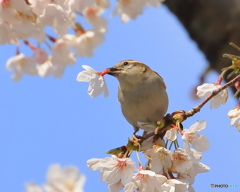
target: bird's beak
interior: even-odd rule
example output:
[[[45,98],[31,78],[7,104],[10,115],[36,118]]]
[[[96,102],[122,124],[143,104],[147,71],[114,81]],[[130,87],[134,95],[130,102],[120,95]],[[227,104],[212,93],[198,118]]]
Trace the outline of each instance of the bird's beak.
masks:
[[[107,68],[108,72],[107,74],[114,76],[116,76],[121,73],[121,70],[123,70],[116,67],[110,67],[112,68]]]

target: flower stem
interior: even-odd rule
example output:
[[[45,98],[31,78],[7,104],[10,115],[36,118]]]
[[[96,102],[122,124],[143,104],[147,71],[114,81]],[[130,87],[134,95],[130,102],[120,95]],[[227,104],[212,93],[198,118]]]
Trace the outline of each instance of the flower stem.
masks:
[[[137,150],[136,152],[137,159],[140,167],[141,165],[142,167],[142,164]]]
[[[169,147],[169,151],[171,148],[173,143],[172,141]]]
[[[176,142],[176,140],[173,141],[175,149],[176,150],[178,148]]]
[[[168,139],[165,144],[165,148],[167,149],[168,141]]]

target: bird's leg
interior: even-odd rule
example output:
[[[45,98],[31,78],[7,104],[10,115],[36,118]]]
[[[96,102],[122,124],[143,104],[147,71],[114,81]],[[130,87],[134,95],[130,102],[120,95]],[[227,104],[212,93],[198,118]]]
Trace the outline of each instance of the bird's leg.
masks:
[[[133,126],[134,130],[135,130],[133,134],[134,135],[136,136],[136,134],[139,130],[139,128],[135,126]]]

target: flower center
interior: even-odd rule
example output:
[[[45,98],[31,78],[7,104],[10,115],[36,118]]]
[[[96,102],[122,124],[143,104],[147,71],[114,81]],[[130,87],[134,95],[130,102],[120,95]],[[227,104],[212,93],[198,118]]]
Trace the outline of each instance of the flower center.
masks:
[[[178,161],[180,163],[185,161],[185,159],[184,155],[180,154],[174,154],[173,155],[172,154],[174,161]]]
[[[117,168],[120,170],[123,170],[127,165],[125,161],[120,161],[118,160]]]
[[[194,134],[192,133],[187,133],[188,137],[188,140],[191,144],[193,137],[194,139]]]
[[[3,7],[10,7],[10,0],[0,0],[0,5],[1,3]]]
[[[166,153],[163,152],[159,152],[158,156],[161,161],[165,161],[166,159]]]
[[[66,182],[65,185],[66,189],[70,190],[68,191],[73,191],[74,187],[74,184],[71,182]]]
[[[89,7],[91,8],[87,8],[87,14],[90,15],[96,15],[97,10],[96,9],[95,7]]]
[[[138,180],[141,180],[141,182],[146,182],[148,180],[148,176],[149,175],[145,174],[138,173],[136,177],[137,177]]]

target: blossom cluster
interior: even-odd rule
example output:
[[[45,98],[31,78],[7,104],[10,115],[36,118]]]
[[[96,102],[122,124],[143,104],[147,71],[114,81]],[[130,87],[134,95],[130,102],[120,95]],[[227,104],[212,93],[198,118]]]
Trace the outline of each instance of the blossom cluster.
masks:
[[[181,134],[184,142],[184,148],[176,147],[174,151],[167,149],[166,145],[154,145],[147,147],[141,148],[141,150],[148,159],[147,163],[144,167],[139,160],[139,168],[130,157],[118,157],[114,155],[102,159],[94,158],[87,161],[88,167],[92,170],[100,170],[101,180],[108,184],[108,188],[109,192],[117,192],[123,189],[127,192],[140,191],[153,191],[155,192],[170,191],[174,192],[194,191],[192,185],[194,182],[196,175],[200,173],[208,172],[210,168],[206,165],[200,162],[202,156],[202,152],[206,151],[209,147],[209,143],[207,139],[203,134],[194,134],[202,130],[207,126],[205,121],[195,122],[189,129],[179,130],[176,132]],[[148,127],[149,132],[154,131]],[[190,148],[190,142],[193,147],[194,149]],[[144,126],[142,123],[142,129]],[[167,136],[165,140],[168,140]]]
[[[84,175],[79,173],[79,172],[78,168],[74,166],[70,166],[62,167],[58,164],[54,164],[49,167],[49,169],[47,173],[47,181],[46,183],[42,185],[38,185],[35,183],[27,183],[25,187],[26,187],[26,192],[83,192],[83,186],[85,183],[86,179]]]
[[[0,0],[0,45],[8,44],[12,44],[16,45],[16,55],[9,59],[6,64],[6,69],[13,71],[12,79],[17,82],[21,79],[23,74],[34,75],[38,75],[42,77],[46,77],[52,75],[56,78],[61,77],[66,66],[75,64],[77,56],[84,57],[89,57],[93,56],[93,50],[99,46],[105,39],[104,35],[107,31],[107,20],[102,15],[106,9],[110,7],[109,0]],[[144,6],[160,6],[161,0],[119,0],[114,10],[113,15],[120,14],[122,22],[126,22],[131,19],[135,19],[138,15],[143,13]],[[26,45],[32,49],[32,56],[27,56],[20,51],[22,41]],[[78,21],[80,16],[89,23],[93,27],[90,29],[85,29]],[[46,27],[51,27],[55,33],[54,37],[48,34]],[[32,45],[30,41],[38,45],[36,46]]]

